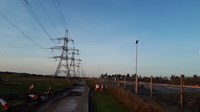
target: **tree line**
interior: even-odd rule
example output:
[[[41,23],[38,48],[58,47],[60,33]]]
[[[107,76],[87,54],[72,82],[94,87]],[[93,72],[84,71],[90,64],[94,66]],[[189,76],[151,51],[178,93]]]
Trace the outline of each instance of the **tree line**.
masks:
[[[174,74],[169,77],[167,77],[157,76],[153,77],[153,83],[167,84],[171,84],[178,85],[180,84],[180,76]],[[109,79],[107,80],[111,80],[124,81],[122,80],[131,81],[135,81],[135,76],[137,75],[133,74],[135,75],[130,75],[129,73],[125,74],[127,75],[117,74],[110,75],[106,73],[105,74],[101,74],[100,78]],[[184,85],[190,85],[194,86],[196,85],[200,85],[200,76],[199,76],[196,74],[192,75],[194,76],[190,76],[184,77]],[[150,82],[150,78],[152,77],[146,77],[148,76],[141,77],[143,76],[139,75],[138,78],[139,81],[144,82]]]

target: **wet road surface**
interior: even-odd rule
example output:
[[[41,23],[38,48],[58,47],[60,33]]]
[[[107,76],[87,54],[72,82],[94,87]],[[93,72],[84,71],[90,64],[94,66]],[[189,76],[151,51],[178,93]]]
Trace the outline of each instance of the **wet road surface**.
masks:
[[[62,93],[64,94],[57,97],[56,98],[49,101],[43,105],[39,108],[38,107],[37,112],[88,112],[88,99],[89,89],[85,83],[84,82],[80,82],[77,86],[70,91],[68,92]]]

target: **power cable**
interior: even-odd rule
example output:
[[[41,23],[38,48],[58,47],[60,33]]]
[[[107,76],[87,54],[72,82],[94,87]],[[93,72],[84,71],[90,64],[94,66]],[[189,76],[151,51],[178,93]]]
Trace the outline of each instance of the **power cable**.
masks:
[[[28,47],[26,46],[31,47],[36,46],[33,44],[17,44],[5,43],[0,43],[0,45],[4,45],[13,46],[23,46],[26,47],[24,46]]]
[[[52,25],[56,30],[58,33],[59,35],[60,33],[56,26],[50,17],[48,13],[48,12],[45,7],[42,3],[41,0],[37,0],[39,1],[39,3],[44,11],[49,20]]]
[[[24,55],[19,54],[21,55],[11,54],[5,54],[2,56],[7,57],[12,57],[25,58],[25,57],[32,58],[47,58],[44,56],[36,56],[28,55],[24,54]]]
[[[6,48],[4,47],[9,48],[13,48],[11,49],[15,48],[13,49],[18,48],[31,49],[29,48],[33,49],[37,46],[32,47],[34,46],[22,46],[10,45],[0,45],[2,48]]]
[[[57,3],[56,1],[58,0],[53,0],[53,3],[55,7],[57,13],[62,25],[63,25],[65,29],[67,29],[66,26],[66,24],[63,13],[62,14],[61,6],[59,0]]]
[[[46,50],[42,48],[43,47],[36,42],[29,36],[23,31],[15,24],[1,12],[0,11],[0,15],[6,20],[15,28],[29,40],[35,45],[49,54],[53,55],[51,53]]]
[[[23,0],[22,2],[25,7],[29,13],[35,20],[44,32],[53,43],[54,43],[53,39],[49,34],[45,28],[42,24],[37,15],[34,11],[29,2],[27,1],[29,0]],[[23,3],[23,1],[24,1],[24,2]]]
[[[67,27],[64,15],[63,14],[62,8],[59,0],[57,0],[58,6],[60,13],[61,16],[65,27],[66,27]],[[67,29],[68,28],[66,28],[66,29]]]

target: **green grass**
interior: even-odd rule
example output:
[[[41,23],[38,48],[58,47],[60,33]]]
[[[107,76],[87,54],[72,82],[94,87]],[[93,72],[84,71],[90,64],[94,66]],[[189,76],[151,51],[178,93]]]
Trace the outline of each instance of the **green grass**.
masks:
[[[0,97],[2,97],[6,98],[5,100],[11,105],[15,107],[18,106],[23,105],[27,103],[26,101],[27,99],[26,95],[28,94],[29,87],[32,83],[34,85],[34,89],[33,92],[36,93],[44,93],[48,91],[49,86],[51,86],[53,94],[54,93],[55,93],[71,87],[72,87],[75,82],[76,81],[69,80],[71,81],[64,79],[56,79],[39,77],[35,78],[19,78],[14,76],[8,75],[6,78],[8,80],[0,84]],[[1,105],[0,108],[0,112],[3,112],[2,107]]]
[[[98,92],[94,92],[94,95],[92,99],[92,105],[94,106],[93,109],[94,107],[94,112],[128,112],[128,110],[120,104],[109,94],[105,92],[106,93],[101,94]]]
[[[70,81],[68,81],[64,79],[46,79],[30,78],[17,78],[13,79],[9,79],[6,83],[5,81],[3,84],[0,84],[0,95],[3,94],[9,95],[10,94],[20,94],[27,93],[29,88],[29,86],[33,84],[34,86],[34,91],[40,93],[47,92],[50,85],[51,87],[53,92],[57,92],[70,87],[71,86],[69,82]]]
[[[94,86],[97,80],[86,80],[87,85],[89,86],[91,91],[92,91],[91,94],[92,94],[91,101],[92,111],[97,112],[128,112],[128,110],[123,106],[119,103],[118,102],[118,101],[114,99],[112,95],[111,95],[105,91],[101,94],[99,93],[101,92],[97,92],[94,90]]]

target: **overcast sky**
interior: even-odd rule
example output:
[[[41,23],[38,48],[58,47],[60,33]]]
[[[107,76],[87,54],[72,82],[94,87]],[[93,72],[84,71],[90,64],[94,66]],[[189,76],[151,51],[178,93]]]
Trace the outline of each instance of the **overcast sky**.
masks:
[[[135,40],[139,39],[138,66],[138,74],[143,75],[169,76],[172,74],[183,74],[187,75],[200,74],[200,30],[200,0],[57,0],[57,2],[53,0],[27,0],[37,16],[44,29],[42,29],[32,16],[31,17],[26,7],[26,3],[22,0],[0,0],[0,13],[7,17],[11,21],[22,31],[28,35],[33,41],[37,43],[43,48],[51,48],[59,43],[53,43],[48,37],[55,38],[64,36],[65,32],[65,27],[69,29],[70,37],[74,39],[76,48],[80,49],[80,57],[83,61],[83,68],[87,76],[98,76],[99,68],[101,73],[113,74],[118,73],[124,74],[128,73],[133,74],[135,73]],[[50,58],[55,55],[59,55],[59,52],[52,52],[48,49],[44,50],[37,46],[14,27],[3,17],[0,14],[0,70],[5,71],[27,72],[31,73],[52,74],[55,72],[58,62]],[[57,8],[62,10],[64,18],[65,24],[60,19],[55,6],[55,3],[57,3]],[[45,28],[47,33],[43,32]],[[47,15],[45,12],[44,7],[46,9]],[[47,53],[46,50],[51,53]]]

